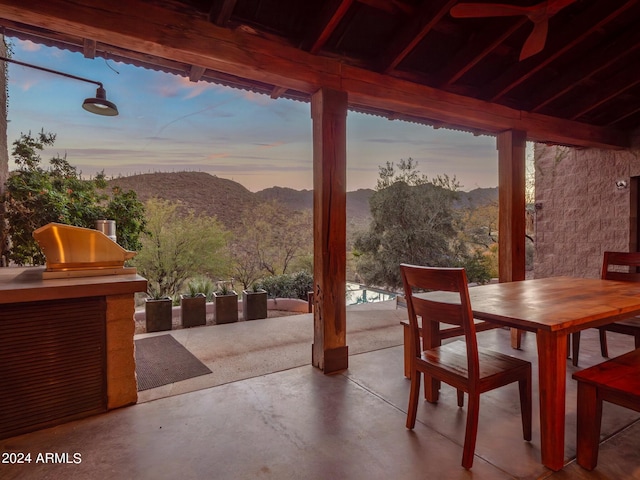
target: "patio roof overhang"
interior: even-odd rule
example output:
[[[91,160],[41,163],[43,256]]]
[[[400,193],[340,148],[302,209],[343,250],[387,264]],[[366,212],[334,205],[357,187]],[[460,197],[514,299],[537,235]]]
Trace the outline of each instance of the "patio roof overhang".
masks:
[[[628,149],[640,123],[640,6],[638,0],[574,1],[549,19],[549,31],[543,51],[520,61],[520,51],[532,28],[526,17],[453,18],[449,11],[458,1],[446,0],[171,0],[156,1],[62,0],[0,0],[0,23],[6,35],[105,58],[252,91],[311,102],[314,150],[315,335],[313,364],[328,372],[347,367],[344,294],[345,264],[346,112],[351,109],[385,117],[497,136],[500,191],[500,276],[502,281],[524,279],[524,146],[526,140],[588,148]],[[510,1],[519,6],[539,5],[537,0]]]
[[[550,18],[547,44],[542,52],[519,62],[517,54],[532,25],[520,17],[469,19],[453,18],[449,12],[455,1],[382,0],[282,1],[217,0],[199,1],[129,1],[125,2],[52,0],[47,2],[1,0],[0,23],[6,34],[61,48],[82,51],[87,57],[100,56],[200,79],[217,82],[279,96],[306,99],[321,87],[347,91],[349,108],[387,117],[492,134],[511,129],[526,131],[528,140],[585,147],[628,148],[630,134],[640,123],[640,33],[640,10],[636,0],[601,2],[576,2]],[[508,3],[530,5],[540,2],[520,0]]]

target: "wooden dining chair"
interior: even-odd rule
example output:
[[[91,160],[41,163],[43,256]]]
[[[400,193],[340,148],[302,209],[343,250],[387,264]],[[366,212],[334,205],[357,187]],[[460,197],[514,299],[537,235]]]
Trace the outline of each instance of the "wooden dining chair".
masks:
[[[468,395],[467,418],[463,451],[462,466],[469,470],[473,463],[478,426],[480,394],[518,381],[524,440],[531,440],[532,398],[531,364],[526,361],[478,347],[475,328],[469,296],[466,272],[461,268],[436,268],[402,264],[401,268],[410,326],[411,370],[411,386],[407,416],[406,427],[412,430],[415,426],[420,388],[421,374],[425,374],[425,382],[434,382],[435,394],[431,401],[437,402],[437,389],[441,381]],[[422,319],[423,333],[439,331],[439,323],[460,326],[464,331],[464,339],[422,351],[418,328],[418,316]],[[450,292],[445,300],[439,301],[425,298],[419,293],[426,291]],[[462,406],[460,395],[458,404]]]
[[[602,279],[637,282],[640,282],[640,252],[614,252],[609,251],[604,252],[602,269],[601,274]],[[600,327],[598,326],[601,351],[602,357],[608,357],[607,331],[629,335],[634,337],[634,341],[635,349],[640,348],[640,317],[634,317],[629,319],[620,321]],[[572,362],[574,366],[578,365],[579,350],[580,344],[580,331],[571,334],[572,350]]]

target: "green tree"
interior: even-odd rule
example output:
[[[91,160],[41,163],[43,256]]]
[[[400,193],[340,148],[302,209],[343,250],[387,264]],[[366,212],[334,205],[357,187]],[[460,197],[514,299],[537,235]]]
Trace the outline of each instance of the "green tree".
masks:
[[[80,173],[63,157],[56,156],[50,160],[48,169],[42,167],[40,153],[45,147],[54,145],[56,134],[41,132],[37,135],[23,134],[13,144],[12,154],[17,167],[8,178],[3,198],[5,221],[0,223],[0,238],[8,239],[3,256],[19,265],[42,265],[46,259],[31,234],[34,230],[51,222],[56,222],[93,229],[96,219],[112,219],[117,222],[117,242],[125,248],[136,251],[139,247],[139,236],[144,226],[144,211],[142,203],[138,201],[135,192],[123,192],[116,188],[109,194],[103,192],[107,185],[103,172],[89,180],[82,179]]]
[[[456,215],[453,206],[458,186],[455,178],[439,177],[431,180],[417,171],[417,163],[410,158],[397,163],[389,162],[383,167],[379,167],[379,176],[376,191],[370,199],[372,221],[368,231],[356,235],[354,246],[358,273],[367,284],[398,288],[402,284],[398,265],[404,262],[425,265],[441,266],[450,265],[455,257],[455,252],[451,241],[456,235],[455,223]]]
[[[467,246],[458,238],[460,214],[454,207],[459,185],[455,177],[444,175],[430,179],[417,170],[417,162],[410,158],[396,164],[389,162],[383,167],[379,167],[379,176],[376,191],[372,196],[370,202],[372,221],[368,230],[357,234],[354,243],[354,252],[358,273],[366,284],[398,288],[402,285],[399,268],[400,262],[436,266],[471,266],[474,272],[481,270],[481,258],[469,252]],[[474,273],[475,278],[470,281],[484,280],[485,274]]]
[[[197,216],[192,212],[185,214],[177,212],[178,205],[165,200],[151,199],[146,203],[147,221],[146,232],[141,236],[142,248],[133,261],[138,270],[149,282],[149,294],[155,297],[175,297],[182,289],[184,284],[188,279],[201,276],[217,279],[225,278],[228,274],[230,266],[230,258],[227,246],[229,234],[214,217]]]
[[[310,211],[293,211],[276,201],[262,204],[259,208],[246,211],[239,223],[232,246],[234,261],[234,274],[243,284],[245,288],[258,279],[266,275],[276,275],[288,273],[292,266],[301,267],[309,264],[308,259],[312,254],[313,247],[312,240],[312,219]]]

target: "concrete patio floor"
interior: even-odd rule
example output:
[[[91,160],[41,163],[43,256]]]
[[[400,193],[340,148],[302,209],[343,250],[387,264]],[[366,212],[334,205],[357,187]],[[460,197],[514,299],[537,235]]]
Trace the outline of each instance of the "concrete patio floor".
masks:
[[[265,479],[557,479],[640,479],[640,414],[605,403],[599,466],[591,473],[575,464],[575,431],[576,386],[570,375],[576,368],[567,360],[566,467],[555,474],[540,464],[539,424],[535,335],[526,333],[521,351],[511,350],[508,330],[500,329],[479,333],[480,344],[532,361],[534,369],[534,418],[532,442],[523,442],[516,385],[482,395],[479,428],[474,467],[469,472],[460,467],[466,410],[457,408],[454,390],[444,385],[439,404],[420,403],[415,431],[404,428],[409,382],[403,375],[402,330],[398,323],[407,313],[391,304],[348,307],[349,370],[328,376],[310,366],[313,323],[310,315],[304,315],[174,331],[172,335],[213,370],[212,374],[143,392],[137,405],[40,431],[0,441],[0,452],[31,452],[31,464],[0,464],[0,479]],[[596,331],[583,331],[579,369],[601,362]],[[633,339],[610,333],[610,355],[618,355],[632,349]],[[80,463],[35,463],[37,453],[67,453],[71,462],[80,454]]]

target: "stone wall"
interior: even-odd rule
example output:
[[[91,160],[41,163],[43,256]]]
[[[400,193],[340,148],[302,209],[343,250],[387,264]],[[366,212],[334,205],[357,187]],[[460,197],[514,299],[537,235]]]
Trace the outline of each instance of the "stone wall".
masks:
[[[536,278],[566,275],[586,277],[599,277],[604,250],[628,251],[636,248],[634,236],[630,232],[636,221],[631,216],[636,214],[632,204],[633,193],[637,181],[632,182],[632,177],[640,177],[640,150],[636,149],[621,151],[590,149],[582,149],[536,144],[534,150],[535,176],[535,228],[536,234],[534,264],[534,274]],[[616,183],[620,181],[626,182],[627,188],[619,188]]]

